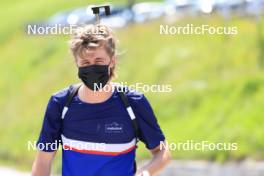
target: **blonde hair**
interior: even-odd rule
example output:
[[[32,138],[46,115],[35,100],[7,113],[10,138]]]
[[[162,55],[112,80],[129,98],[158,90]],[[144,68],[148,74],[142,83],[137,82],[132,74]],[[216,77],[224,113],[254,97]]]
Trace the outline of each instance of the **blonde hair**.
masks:
[[[104,25],[100,24],[91,24],[77,30],[70,41],[70,49],[75,59],[76,62],[79,55],[82,58],[87,50],[92,50],[103,47],[107,53],[110,57],[111,58],[116,55],[116,40],[113,31],[108,27]],[[115,74],[114,75],[115,65],[114,67],[110,69],[110,77],[113,77]]]

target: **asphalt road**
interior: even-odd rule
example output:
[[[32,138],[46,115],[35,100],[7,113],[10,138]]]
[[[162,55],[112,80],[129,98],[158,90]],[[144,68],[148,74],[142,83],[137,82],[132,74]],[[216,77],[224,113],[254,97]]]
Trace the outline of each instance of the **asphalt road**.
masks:
[[[174,160],[169,164],[163,172],[158,175],[161,176],[264,176],[264,161],[258,161],[258,162],[250,160],[246,160],[238,163],[236,162],[230,162],[223,164],[205,161],[182,161]],[[0,167],[0,175],[3,176],[30,176],[30,173],[20,172],[14,169],[6,167]],[[139,165],[145,163],[143,162],[144,163],[139,163]]]
[[[264,176],[264,161],[255,162],[253,161],[248,160],[241,162],[237,163],[231,162],[223,164],[213,163],[214,162],[200,161],[174,161],[158,176]]]

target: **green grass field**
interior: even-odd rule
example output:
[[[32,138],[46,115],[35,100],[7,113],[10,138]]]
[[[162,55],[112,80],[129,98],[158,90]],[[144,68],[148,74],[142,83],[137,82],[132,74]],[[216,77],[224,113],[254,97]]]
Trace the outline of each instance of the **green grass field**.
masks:
[[[231,160],[238,160],[249,157],[260,159],[264,159],[264,132],[263,128],[264,86],[264,72],[259,63],[260,48],[255,19],[243,18],[235,18],[227,23],[220,17],[214,16],[210,18],[201,17],[196,19],[187,18],[176,22],[172,25],[196,24],[227,25],[238,27],[238,35],[233,36],[213,35],[182,35],[168,36],[159,34],[159,25],[164,23],[160,20],[139,25],[132,25],[120,30],[116,30],[116,34],[119,39],[119,51],[126,51],[119,57],[118,74],[118,80],[132,84],[139,82],[150,84],[171,84],[173,89],[172,93],[145,93],[153,107],[159,122],[169,142],[184,142],[188,140],[199,141],[206,140],[213,142],[238,142],[238,150],[229,152],[173,151],[174,158],[196,159],[207,159],[220,161]],[[0,15],[3,19],[0,28],[0,55],[1,59],[0,70],[1,77],[0,82],[0,161],[4,164],[9,164],[29,169],[33,160],[35,152],[27,150],[27,140],[37,140],[47,102],[51,94],[71,84],[79,81],[77,77],[77,70],[69,51],[67,43],[69,36],[29,36],[24,33],[24,24],[36,20],[43,20],[58,11],[86,5],[86,1],[38,1],[27,0],[23,1],[2,1]],[[137,155],[139,159],[150,156],[141,144]],[[61,167],[57,158],[55,171]]]

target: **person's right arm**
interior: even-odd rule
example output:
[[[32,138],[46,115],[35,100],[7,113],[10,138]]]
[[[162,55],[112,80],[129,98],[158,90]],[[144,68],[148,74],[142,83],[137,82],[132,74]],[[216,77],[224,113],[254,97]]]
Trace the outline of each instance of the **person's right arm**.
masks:
[[[60,104],[64,102],[61,102],[61,98],[66,97],[66,91],[61,91],[61,92],[54,95],[50,97],[46,110],[43,122],[42,127],[36,147],[38,148],[36,155],[36,157],[32,167],[32,176],[49,176],[51,172],[51,168],[56,152],[58,149],[61,139],[61,126],[62,122],[61,117],[62,108]],[[49,145],[55,143],[56,145]],[[42,146],[46,146],[43,149]],[[56,148],[51,147],[56,146]]]
[[[52,152],[47,152],[39,151],[38,150],[37,155],[32,167],[32,176],[50,176],[51,168],[52,163],[56,153],[56,151]]]

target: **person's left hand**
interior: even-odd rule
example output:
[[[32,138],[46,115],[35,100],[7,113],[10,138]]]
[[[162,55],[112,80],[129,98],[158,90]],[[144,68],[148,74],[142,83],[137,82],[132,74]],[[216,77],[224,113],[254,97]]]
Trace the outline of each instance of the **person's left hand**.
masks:
[[[150,173],[146,170],[141,171],[137,172],[135,176],[150,176]]]

